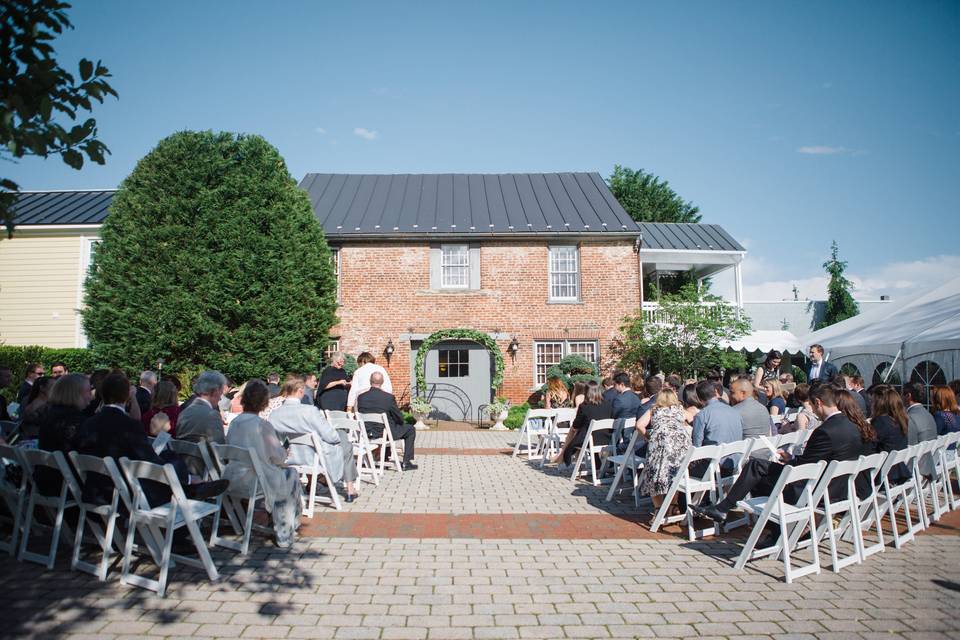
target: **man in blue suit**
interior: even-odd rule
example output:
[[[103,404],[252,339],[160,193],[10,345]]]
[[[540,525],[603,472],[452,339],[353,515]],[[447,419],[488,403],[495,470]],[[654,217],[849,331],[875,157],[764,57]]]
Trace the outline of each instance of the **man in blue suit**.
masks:
[[[828,382],[834,379],[838,374],[837,368],[832,364],[824,360],[824,350],[822,345],[815,344],[810,347],[808,354],[810,360],[810,364],[807,371],[807,378],[809,383],[813,383],[816,379],[822,382]]]
[[[630,385],[630,376],[624,372],[619,372],[613,378],[614,384],[614,388],[617,394],[612,401],[613,419],[625,418],[635,418],[641,405],[641,400],[633,391]]]

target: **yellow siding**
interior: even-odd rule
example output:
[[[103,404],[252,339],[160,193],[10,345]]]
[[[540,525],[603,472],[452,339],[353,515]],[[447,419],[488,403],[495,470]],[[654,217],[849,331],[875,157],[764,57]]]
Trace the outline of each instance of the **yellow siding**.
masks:
[[[12,239],[0,238],[0,342],[9,345],[41,345],[51,347],[69,347],[80,346],[82,341],[77,314],[81,293],[81,270],[85,265],[89,239],[96,237],[96,230],[39,232],[17,228]]]

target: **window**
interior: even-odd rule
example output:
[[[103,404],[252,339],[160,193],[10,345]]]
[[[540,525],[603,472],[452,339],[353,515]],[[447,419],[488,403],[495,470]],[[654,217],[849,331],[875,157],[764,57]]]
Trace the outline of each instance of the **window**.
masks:
[[[899,372],[895,369],[891,370],[892,363],[888,362],[884,362],[877,366],[873,373],[872,380],[872,385],[884,384],[897,385],[897,386],[901,384],[901,380]]]
[[[340,301],[340,250],[337,248],[331,248],[331,258],[334,269],[334,272],[336,284],[336,299]]]
[[[549,247],[549,299],[556,301],[577,301],[579,297],[579,263],[578,250],[576,246],[565,245]]]
[[[910,382],[919,384],[924,387],[924,396],[926,400],[925,405],[929,407],[931,387],[948,384],[945,375],[940,366],[934,362],[930,361],[922,361],[913,370],[910,376]]]
[[[469,288],[470,282],[469,245],[441,245],[441,288]]]
[[[550,367],[559,364],[562,358],[568,355],[579,355],[594,364],[598,365],[598,341],[558,341],[539,341],[534,343],[535,363],[535,385],[539,386],[546,382],[546,374]]]
[[[469,351],[466,349],[440,349],[438,354],[439,364],[439,377],[443,378],[466,377],[469,375]]]
[[[333,338],[329,340],[323,354],[323,363],[325,366],[330,364],[333,354],[340,351],[340,342],[339,338]]]
[[[839,372],[843,375],[849,377],[861,376],[859,369],[852,363],[848,362],[843,364],[840,368]]]

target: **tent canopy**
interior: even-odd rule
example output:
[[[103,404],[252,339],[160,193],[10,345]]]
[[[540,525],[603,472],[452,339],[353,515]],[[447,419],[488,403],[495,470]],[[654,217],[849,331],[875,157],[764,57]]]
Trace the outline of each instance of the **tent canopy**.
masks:
[[[724,346],[734,350],[745,350],[749,353],[757,351],[768,352],[774,349],[784,352],[795,353],[802,351],[801,341],[791,332],[783,330],[756,330],[747,335],[737,339],[726,342]]]

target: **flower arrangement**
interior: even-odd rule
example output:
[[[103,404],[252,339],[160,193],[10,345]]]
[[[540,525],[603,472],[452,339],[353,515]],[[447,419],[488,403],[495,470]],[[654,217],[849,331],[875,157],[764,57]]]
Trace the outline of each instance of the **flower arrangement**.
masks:
[[[487,412],[490,418],[496,420],[500,414],[509,409],[509,400],[499,397],[488,405]]]
[[[411,400],[410,405],[411,412],[415,414],[426,415],[432,411],[433,407],[427,400],[421,397],[416,397]]]

